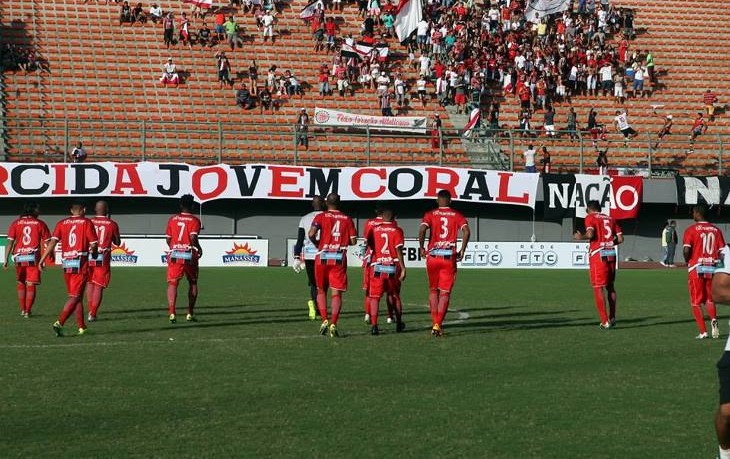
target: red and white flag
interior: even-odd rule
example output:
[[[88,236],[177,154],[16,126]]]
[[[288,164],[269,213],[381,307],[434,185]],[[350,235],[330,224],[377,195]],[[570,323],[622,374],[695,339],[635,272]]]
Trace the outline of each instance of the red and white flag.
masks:
[[[480,120],[481,116],[481,111],[479,108],[475,108],[471,111],[469,120],[464,129],[462,136],[466,138],[471,136],[473,130],[478,124]]]
[[[315,0],[306,5],[300,12],[300,19],[307,21],[313,20],[317,11],[320,0]]]
[[[400,0],[396,12],[394,26],[398,38],[401,43],[406,41],[409,37],[417,28],[418,23],[422,20],[422,0]]]
[[[184,3],[192,4],[197,6],[201,8],[205,8],[207,9],[212,7],[212,0],[183,0]]]

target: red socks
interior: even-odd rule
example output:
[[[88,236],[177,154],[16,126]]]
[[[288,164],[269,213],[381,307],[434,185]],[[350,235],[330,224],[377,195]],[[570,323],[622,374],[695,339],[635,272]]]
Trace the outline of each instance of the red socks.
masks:
[[[397,322],[400,322],[402,318],[402,305],[400,297],[398,294],[389,296],[390,302],[393,306],[393,308]]]
[[[703,313],[701,307],[698,305],[692,305],[692,312],[694,317],[700,333],[706,333],[707,331]]]
[[[175,314],[176,312],[177,288],[177,284],[168,283],[167,289],[168,309],[168,314]]]
[[[36,292],[36,284],[30,284],[25,286],[25,313],[30,314],[34,303]]]
[[[197,298],[198,294],[198,289],[197,284],[190,284],[188,291],[188,314],[193,315],[193,313]]]
[[[317,298],[317,307],[323,322],[327,320],[328,317],[327,312],[327,301],[326,292],[318,289]]]
[[[370,299],[367,295],[367,291],[365,291],[364,306],[364,310],[366,314],[370,314],[370,312],[371,304]]]
[[[340,292],[337,291],[336,293],[332,295],[331,301],[332,305],[332,314],[330,322],[332,324],[336,324],[338,320],[341,308],[342,302],[342,298]]]
[[[100,285],[92,284],[88,284],[87,289],[87,302],[89,309],[90,315],[95,317],[101,304],[104,289]]]
[[[438,307],[438,314],[436,323],[440,326],[442,326],[445,317],[448,310],[450,298],[450,294],[446,292],[441,292],[439,296]]]
[[[26,285],[22,283],[18,283],[17,286],[17,294],[19,302],[20,308],[20,312],[22,313],[26,311]]]
[[[608,320],[606,312],[605,302],[603,292],[603,287],[594,287],[593,292],[594,290],[594,296],[596,308],[600,318],[601,324],[605,324]]]
[[[371,325],[375,326],[378,324],[379,306],[379,298],[373,298],[369,298],[370,306],[370,321]]]
[[[81,298],[82,297],[70,297],[65,304],[60,316],[59,321],[62,326],[64,325],[66,321],[72,313],[76,312],[76,316],[77,322],[79,328],[85,328],[83,304]]]
[[[433,325],[438,323],[438,309],[439,295],[438,290],[431,290],[429,293],[429,306]]]
[[[614,320],[616,316],[616,312],[617,294],[615,290],[611,290],[608,295],[609,311],[609,320]]]

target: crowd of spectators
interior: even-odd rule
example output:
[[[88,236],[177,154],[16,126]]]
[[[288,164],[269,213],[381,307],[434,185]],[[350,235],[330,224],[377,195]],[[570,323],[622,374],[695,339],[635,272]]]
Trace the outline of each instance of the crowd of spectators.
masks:
[[[33,71],[43,71],[43,64],[40,56],[33,46],[24,47],[9,43],[5,43],[0,49],[0,66],[2,71],[15,71],[20,70],[29,73]]]

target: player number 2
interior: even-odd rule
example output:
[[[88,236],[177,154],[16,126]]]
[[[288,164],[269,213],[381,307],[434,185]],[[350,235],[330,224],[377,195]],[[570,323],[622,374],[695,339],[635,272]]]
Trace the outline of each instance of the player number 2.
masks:
[[[707,255],[714,255],[715,243],[715,233],[699,233],[702,240],[703,253]]]
[[[380,233],[383,240],[382,252],[385,254],[389,254],[389,239],[388,234],[384,233]]]
[[[441,228],[439,238],[443,240],[447,238],[449,233],[448,224],[448,219],[444,217],[440,217],[441,224]]]
[[[31,236],[32,228],[29,226],[24,226],[22,230],[23,237],[22,238],[22,242],[24,246],[28,246],[31,242]]]
[[[70,230],[69,233],[69,240],[68,240],[70,248],[71,249],[75,248],[77,240],[76,229],[77,229],[77,225],[73,225]]]

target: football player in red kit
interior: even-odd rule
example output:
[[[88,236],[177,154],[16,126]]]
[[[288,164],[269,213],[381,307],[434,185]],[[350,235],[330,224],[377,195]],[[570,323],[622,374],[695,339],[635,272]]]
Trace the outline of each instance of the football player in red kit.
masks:
[[[406,270],[402,250],[404,243],[404,235],[402,230],[394,221],[394,215],[392,209],[382,209],[380,223],[369,227],[368,232],[364,235],[371,253],[368,272],[370,279],[368,285],[369,313],[372,335],[379,335],[378,321],[379,303],[382,296],[386,294],[390,304],[394,304],[396,323],[396,332],[401,332],[406,328],[402,318],[402,307],[400,299],[401,282],[406,278]]]
[[[198,240],[198,236],[201,229],[201,221],[192,213],[194,205],[194,197],[190,194],[181,196],[180,203],[180,213],[173,215],[168,221],[165,234],[168,246],[170,250],[167,257],[167,285],[168,311],[170,323],[176,323],[176,310],[177,292],[179,281],[186,276],[189,285],[188,294],[188,311],[186,321],[194,321],[194,309],[198,294],[198,288],[197,283],[199,270],[198,261],[203,252]]]
[[[614,219],[602,213],[599,201],[589,201],[587,205],[587,215],[584,220],[586,233],[575,231],[574,240],[589,240],[589,262],[590,278],[593,289],[596,306],[601,322],[601,328],[608,329],[616,324],[616,308],[617,296],[614,284],[616,275],[617,255],[616,246],[624,241],[621,229]],[[609,313],[606,315],[606,301],[609,305]]]
[[[41,277],[39,262],[45,244],[50,238],[50,232],[46,224],[38,218],[40,206],[35,202],[28,202],[19,218],[13,221],[8,230],[8,245],[6,249],[6,258],[3,263],[3,268],[7,269],[12,257],[16,269],[17,291],[21,315],[26,318],[30,317],[32,308],[36,295],[36,286],[41,283]]]
[[[716,313],[716,309],[712,294],[712,278],[720,257],[720,251],[726,244],[721,230],[706,221],[707,206],[697,205],[692,208],[694,223],[685,230],[683,238],[683,254],[688,266],[688,286],[692,311],[699,330],[698,339],[704,339],[708,337],[705,321],[701,308],[703,304],[711,320],[711,326],[712,338],[719,338],[720,334]]]
[[[63,336],[63,327],[69,316],[75,312],[78,328],[78,334],[82,336],[86,331],[82,299],[89,275],[88,265],[89,255],[95,259],[98,254],[98,244],[97,237],[92,221],[85,217],[85,204],[76,201],[71,207],[71,216],[58,222],[40,260],[40,265],[42,269],[45,261],[53,251],[57,243],[61,243],[61,261],[67,292],[69,297],[58,319],[52,326],[57,337]]]
[[[120,244],[120,236],[118,224],[108,217],[108,204],[104,201],[98,201],[95,206],[95,216],[91,218],[98,238],[98,257],[89,259],[89,280],[86,291],[87,303],[89,310],[88,321],[92,322],[96,320],[98,310],[101,304],[104,289],[108,287],[111,276],[111,246]]]
[[[364,321],[369,324],[370,322],[370,298],[368,294],[371,276],[371,266],[372,248],[366,243],[363,249],[362,263],[363,271],[363,277],[362,288],[365,296],[364,305],[365,314]],[[383,208],[381,204],[377,204],[375,211],[376,217],[371,219],[366,220],[363,233],[366,236],[376,226],[382,223],[383,219]],[[387,319],[388,323],[394,322],[394,305],[389,295],[386,300],[388,316]]]
[[[419,231],[419,242],[421,257],[426,259],[426,266],[429,283],[429,305],[433,324],[431,334],[438,337],[442,336],[443,322],[449,307],[450,296],[455,280],[457,268],[457,262],[462,259],[470,237],[470,229],[464,216],[459,212],[451,208],[451,193],[446,190],[440,190],[437,195],[438,208],[425,213]],[[462,235],[462,241],[460,249],[456,251],[457,238],[460,231]],[[428,248],[424,249],[427,230],[430,234]]]
[[[356,244],[357,234],[353,220],[339,210],[340,204],[340,196],[332,192],[326,199],[326,211],[319,214],[315,217],[309,230],[308,236],[319,250],[315,259],[315,277],[317,285],[317,304],[322,320],[320,331],[323,335],[329,333],[330,338],[338,336],[337,324],[342,304],[342,293],[347,290],[347,246]],[[329,287],[332,291],[332,313],[328,320],[327,299],[327,291]],[[319,240],[315,239],[319,233]]]

